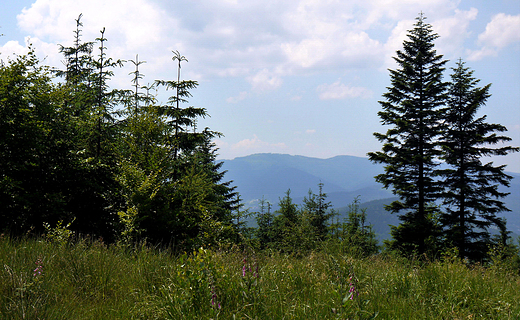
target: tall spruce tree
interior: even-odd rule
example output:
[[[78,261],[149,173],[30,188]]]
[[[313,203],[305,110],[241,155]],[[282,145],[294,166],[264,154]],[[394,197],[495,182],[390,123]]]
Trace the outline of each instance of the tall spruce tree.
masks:
[[[440,109],[445,100],[446,83],[442,81],[442,75],[446,61],[434,50],[434,42],[439,36],[432,31],[432,26],[425,22],[426,18],[421,12],[413,29],[408,31],[408,39],[403,42],[403,50],[398,50],[395,59],[398,65],[397,70],[390,70],[391,82],[392,86],[388,87],[388,92],[383,95],[386,101],[380,101],[383,110],[378,113],[383,125],[392,126],[386,133],[374,133],[375,137],[383,143],[382,151],[369,153],[369,159],[374,162],[385,164],[384,172],[375,177],[386,188],[390,188],[399,198],[386,208],[393,213],[406,212],[399,217],[402,222],[398,227],[392,227],[393,240],[391,247],[409,254],[413,252],[421,254],[431,251],[436,234],[435,225],[430,217],[436,207],[428,205],[437,199],[440,190],[436,178],[436,159],[439,155],[440,151],[436,144],[441,132],[439,123]]]
[[[203,133],[190,132],[195,127],[197,118],[204,118],[208,116],[206,108],[199,108],[191,106],[182,108],[180,104],[188,103],[188,99],[192,96],[190,90],[194,89],[198,86],[198,82],[193,80],[181,80],[181,63],[188,60],[177,51],[172,51],[174,55],[171,60],[178,62],[177,71],[177,80],[156,80],[155,85],[166,87],[166,90],[175,90],[175,94],[170,97],[167,104],[161,108],[163,114],[168,117],[168,125],[173,129],[173,135],[170,144],[173,149],[173,157],[175,161],[183,151],[189,153],[194,150],[196,146],[204,142],[205,136]]]
[[[508,137],[497,134],[508,130],[500,124],[491,124],[486,122],[486,116],[477,116],[477,112],[486,102],[489,97],[490,84],[483,87],[477,87],[480,80],[473,78],[473,71],[466,67],[463,61],[459,60],[451,76],[452,80],[448,92],[448,107],[443,118],[446,127],[442,140],[443,160],[449,165],[448,169],[442,170],[443,184],[445,188],[443,195],[444,202],[447,206],[441,219],[448,243],[458,248],[460,257],[475,260],[479,260],[484,257],[490,243],[490,235],[487,229],[491,226],[502,228],[504,223],[496,214],[503,211],[509,211],[500,199],[508,194],[498,190],[499,185],[508,186],[512,177],[504,173],[505,165],[493,166],[492,162],[482,163],[481,158],[485,156],[505,155],[510,152],[519,151],[519,148],[508,146],[493,148],[493,145],[500,144],[512,140]]]

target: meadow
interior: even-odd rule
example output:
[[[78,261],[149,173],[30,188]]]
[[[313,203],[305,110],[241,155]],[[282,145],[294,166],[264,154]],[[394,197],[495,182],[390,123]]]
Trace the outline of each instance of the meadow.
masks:
[[[144,245],[133,247],[121,245],[107,245],[100,241],[81,240],[70,243],[60,243],[37,238],[17,240],[2,235],[0,239],[0,319],[446,319],[520,319],[520,275],[499,264],[486,268],[479,265],[468,266],[450,254],[434,261],[405,259],[396,256],[381,254],[363,258],[351,256],[329,248],[302,255],[290,255],[272,251],[254,252],[250,249],[237,247],[223,249],[203,248],[187,253],[176,253]]]

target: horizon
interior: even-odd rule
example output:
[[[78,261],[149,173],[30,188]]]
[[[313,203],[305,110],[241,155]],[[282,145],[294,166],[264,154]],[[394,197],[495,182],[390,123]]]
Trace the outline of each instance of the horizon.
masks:
[[[326,160],[338,157],[344,157],[342,156],[359,158],[368,160],[368,157],[359,156],[351,155],[343,154],[345,155],[337,155],[329,157],[321,158],[323,157],[315,157],[302,155],[294,154],[281,153],[267,152],[260,152],[258,153],[254,153],[246,155],[234,157],[235,158],[228,159],[217,157],[217,161],[231,161],[240,158],[244,158],[257,155],[284,155],[298,157],[310,158],[317,159]],[[511,173],[520,175],[520,172],[513,171],[509,170],[507,170],[509,166],[506,166],[506,167],[504,171],[507,173]]]

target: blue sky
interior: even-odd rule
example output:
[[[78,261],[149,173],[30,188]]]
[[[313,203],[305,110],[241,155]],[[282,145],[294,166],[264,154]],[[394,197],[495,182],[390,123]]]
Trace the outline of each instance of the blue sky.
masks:
[[[520,146],[520,4],[519,0],[471,1],[439,0],[297,0],[291,1],[261,0],[97,0],[81,1],[59,0],[1,0],[0,20],[0,59],[15,53],[24,53],[28,38],[48,65],[62,67],[57,44],[72,45],[76,17],[83,12],[83,36],[86,41],[93,41],[105,26],[109,57],[134,60],[136,54],[147,63],[140,67],[147,83],[159,79],[175,79],[176,71],[171,52],[176,49],[190,61],[182,67],[183,78],[199,81],[200,86],[193,93],[190,105],[206,108],[212,117],[199,122],[200,127],[206,126],[225,134],[217,141],[221,160],[260,152],[284,153],[324,158],[340,155],[366,156],[367,152],[380,150],[381,146],[371,133],[386,131],[376,113],[381,109],[378,103],[390,82],[388,68],[395,67],[392,59],[421,10],[440,37],[435,43],[437,52],[449,60],[448,67],[453,67],[459,58],[465,60],[483,86],[490,83],[492,96],[480,112],[488,116],[488,121],[505,125],[512,140],[511,145]],[[129,88],[132,68],[130,64],[118,71],[111,87]],[[491,159],[496,164],[508,164],[507,171],[520,172],[520,153]]]

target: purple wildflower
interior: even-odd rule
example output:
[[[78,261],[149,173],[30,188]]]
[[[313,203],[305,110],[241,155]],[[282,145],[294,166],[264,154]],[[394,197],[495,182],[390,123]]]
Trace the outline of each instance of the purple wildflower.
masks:
[[[217,306],[218,307],[216,308],[221,309],[221,305],[220,302],[217,301],[217,295],[215,291],[215,288],[212,284],[211,289],[212,296],[211,300],[211,304],[214,308],[216,304]]]
[[[350,277],[349,282],[349,286],[350,300],[352,300],[354,299],[354,295],[359,296],[359,293],[356,288],[354,282],[353,284],[353,279],[354,278]]]
[[[39,259],[35,262],[37,266],[35,270],[34,268],[33,275],[34,277],[39,276],[43,274],[43,264],[41,259]]]

